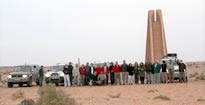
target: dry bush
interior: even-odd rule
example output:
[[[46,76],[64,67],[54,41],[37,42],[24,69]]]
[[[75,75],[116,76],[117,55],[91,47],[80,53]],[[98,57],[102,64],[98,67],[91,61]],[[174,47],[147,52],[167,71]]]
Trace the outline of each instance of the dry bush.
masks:
[[[37,101],[36,105],[76,105],[76,103],[74,99],[69,97],[70,96],[65,95],[64,91],[60,89],[58,89],[54,86],[50,85],[47,85],[39,89],[40,98]]]
[[[156,97],[153,98],[155,99],[159,99],[166,100],[170,100],[170,98],[166,96],[160,95]]]
[[[35,104],[34,100],[30,99],[25,99],[23,100],[22,100],[20,104],[17,105],[35,105]]]
[[[154,90],[148,90],[148,93],[154,93],[159,91],[156,89],[152,89]]]
[[[20,98],[24,98],[24,92],[20,90],[18,91],[17,92],[12,94],[12,99],[15,100]]]
[[[205,99],[197,99],[197,101],[205,101]]]
[[[196,76],[195,80],[197,81],[198,80],[205,80],[205,77],[204,70],[200,75]]]
[[[114,98],[120,98],[121,94],[122,93],[118,93],[116,94],[108,94],[109,97]]]
[[[198,73],[196,72],[192,73],[194,74],[190,74],[189,78],[190,77],[191,78],[199,76],[198,75]]]

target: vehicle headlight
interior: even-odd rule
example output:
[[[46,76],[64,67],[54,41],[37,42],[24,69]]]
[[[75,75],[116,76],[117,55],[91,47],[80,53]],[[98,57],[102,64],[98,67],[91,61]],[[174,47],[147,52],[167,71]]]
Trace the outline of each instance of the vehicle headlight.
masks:
[[[21,77],[26,78],[28,77],[28,75],[24,75]]]
[[[46,77],[50,77],[52,75],[48,74],[45,74]]]
[[[6,77],[10,78],[13,76],[9,75]]]
[[[64,73],[61,73],[60,76],[64,76]]]

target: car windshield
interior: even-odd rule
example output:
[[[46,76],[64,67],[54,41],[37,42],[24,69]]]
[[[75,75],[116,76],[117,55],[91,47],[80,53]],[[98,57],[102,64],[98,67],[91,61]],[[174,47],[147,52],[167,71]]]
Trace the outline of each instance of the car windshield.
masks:
[[[51,71],[62,71],[64,67],[65,66],[52,66],[51,69]]]
[[[15,71],[18,72],[31,72],[32,68],[31,66],[19,66],[15,68]]]

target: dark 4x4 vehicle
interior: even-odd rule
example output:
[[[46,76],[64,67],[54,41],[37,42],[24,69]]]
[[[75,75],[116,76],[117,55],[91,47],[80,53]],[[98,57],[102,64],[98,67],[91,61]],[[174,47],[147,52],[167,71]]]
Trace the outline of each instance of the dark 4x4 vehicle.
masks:
[[[20,66],[16,66],[14,71],[10,73],[9,73],[8,77],[8,81],[7,83],[9,88],[13,87],[13,84],[19,84],[20,88],[21,86],[22,88],[23,84],[27,84],[28,87],[31,87],[32,86],[32,82],[35,81],[37,85],[39,85],[38,78],[38,71],[40,67],[37,65],[24,65]]]

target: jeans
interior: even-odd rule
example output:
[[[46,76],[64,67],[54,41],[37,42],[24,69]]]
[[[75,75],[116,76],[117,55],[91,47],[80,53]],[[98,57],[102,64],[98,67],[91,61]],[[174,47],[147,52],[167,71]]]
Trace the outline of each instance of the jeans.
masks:
[[[132,75],[128,75],[128,84],[134,84],[134,76]]]
[[[139,79],[139,75],[137,74],[135,74],[135,84],[138,84]]]
[[[174,71],[173,70],[169,70],[169,83],[173,83],[174,79]]]
[[[185,73],[183,72],[179,72],[179,80],[181,84],[182,82],[182,78],[183,80],[184,83],[187,82],[185,75]]]
[[[152,82],[152,76],[151,72],[147,72],[147,84],[151,84]]]
[[[78,75],[74,76],[74,81],[73,85],[78,85]]]
[[[153,83],[160,83],[160,81],[161,73],[154,73],[153,76]]]
[[[115,79],[115,75],[112,71],[110,74],[111,85],[112,85],[116,82],[114,81]]]
[[[162,81],[163,83],[167,83],[167,72],[162,72]]]
[[[81,85],[85,85],[85,75],[80,75],[80,81]]]
[[[115,84],[116,86],[118,81],[121,86],[121,79],[120,72],[116,72],[115,75]]]
[[[43,84],[43,76],[39,76],[39,86],[41,87]]]
[[[64,77],[64,85],[65,87],[69,87],[70,85],[70,79],[69,74],[65,74]]]
[[[123,85],[127,84],[128,82],[128,72],[121,72],[122,74]]]

